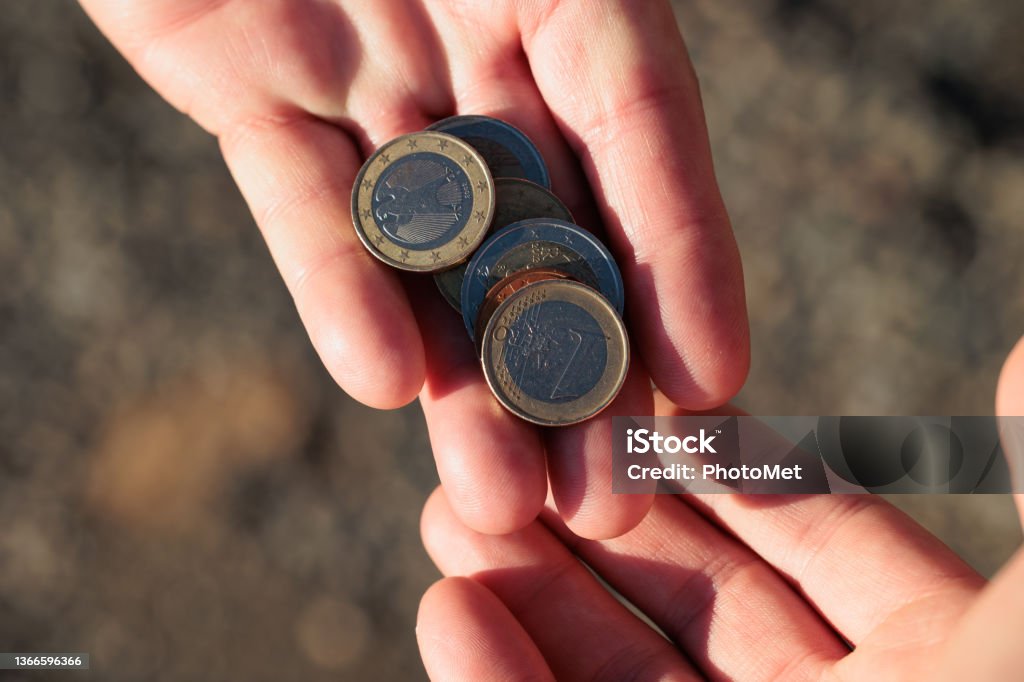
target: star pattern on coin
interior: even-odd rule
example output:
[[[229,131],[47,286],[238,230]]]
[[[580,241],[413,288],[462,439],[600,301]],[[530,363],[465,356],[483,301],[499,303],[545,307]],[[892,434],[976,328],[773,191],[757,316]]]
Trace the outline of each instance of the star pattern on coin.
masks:
[[[438,141],[438,146],[440,150],[445,150],[449,146],[449,142],[446,140],[442,139]]]
[[[407,141],[407,146],[409,149],[413,149],[418,148],[418,143],[415,139],[411,139]]]
[[[441,257],[440,252],[436,251],[432,251],[431,256],[433,261],[436,262],[440,261]]]
[[[458,239],[458,244],[460,247],[464,247],[468,246],[469,242],[469,240],[464,236],[460,236]]]
[[[369,179],[364,178],[363,183],[362,182],[364,189],[368,189],[372,188],[373,184]]]
[[[572,235],[568,234],[564,234],[564,240],[567,246],[573,246],[574,244],[572,237]]]
[[[403,262],[407,261],[409,259],[410,255],[408,251],[403,249],[400,253],[400,257]]]
[[[473,160],[473,159],[470,155],[466,154],[462,159],[463,163],[467,165],[472,164]]]
[[[385,153],[380,155],[380,159],[382,163],[387,164],[391,162],[390,154]]]
[[[373,238],[373,240],[378,247],[382,245],[385,240],[383,236],[384,235],[378,234]]]
[[[372,216],[370,209],[364,209],[362,212],[362,217],[365,219],[370,219]]]
[[[479,191],[483,192],[487,187],[487,185],[485,181],[481,180],[477,182],[477,187]]]
[[[484,212],[478,210],[478,211],[475,212],[475,215],[476,219],[481,221],[485,219],[485,215]]]

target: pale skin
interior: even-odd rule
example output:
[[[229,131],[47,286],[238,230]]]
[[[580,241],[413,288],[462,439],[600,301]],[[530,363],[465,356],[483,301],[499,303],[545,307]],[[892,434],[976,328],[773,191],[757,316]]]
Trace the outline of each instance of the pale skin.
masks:
[[[664,0],[164,0],[81,0],[87,12],[140,74],[166,99],[218,138],[224,157],[267,243],[314,345],[336,382],[355,399],[379,408],[396,408],[420,396],[447,504],[465,525],[484,533],[503,533],[525,527],[541,512],[549,485],[560,515],[575,533],[592,538],[615,537],[640,522],[652,504],[653,496],[612,496],[604,483],[610,478],[610,415],[651,413],[650,379],[677,404],[696,410],[722,404],[741,387],[748,370],[748,331],[739,256],[715,181],[698,87],[671,10]],[[348,207],[352,181],[363,159],[383,142],[453,113],[498,115],[527,132],[545,153],[556,191],[585,228],[601,227],[624,273],[633,351],[632,369],[621,394],[605,414],[578,427],[541,430],[504,412],[489,393],[458,316],[445,305],[429,277],[402,276],[370,257],[355,236]]]
[[[427,550],[446,577],[429,589],[420,605],[417,634],[426,669],[433,680],[799,680],[858,681],[862,680],[997,681],[1020,679],[1024,665],[1024,550],[1020,550],[989,584],[942,543],[881,498],[870,496],[746,496],[732,495],[661,496],[638,527],[617,538],[603,541],[580,538],[550,509],[526,529],[502,537],[479,534],[461,523],[444,497],[435,493],[424,510],[421,529]],[[998,415],[1024,415],[1024,340],[1004,365],[996,401]],[[665,632],[664,639],[611,597],[577,560],[578,556]],[[657,397],[657,414],[677,414],[682,411],[662,395]],[[1024,457],[1020,444],[1004,443],[1013,463]],[[1024,496],[1016,496],[1024,520]]]

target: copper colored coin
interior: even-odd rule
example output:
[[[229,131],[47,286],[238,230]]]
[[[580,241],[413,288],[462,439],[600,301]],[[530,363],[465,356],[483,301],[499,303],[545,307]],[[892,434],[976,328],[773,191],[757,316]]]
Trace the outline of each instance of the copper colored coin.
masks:
[[[481,307],[476,326],[477,349],[480,350],[480,341],[483,337],[487,323],[494,312],[507,298],[527,285],[541,281],[553,279],[570,279],[566,273],[551,269],[538,269],[540,270],[523,271],[510,275],[496,284],[489,290]]]

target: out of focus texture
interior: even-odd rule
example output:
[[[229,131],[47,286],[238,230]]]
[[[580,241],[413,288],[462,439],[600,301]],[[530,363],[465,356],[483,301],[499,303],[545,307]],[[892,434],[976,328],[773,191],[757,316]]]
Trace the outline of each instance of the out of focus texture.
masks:
[[[423,677],[412,632],[419,595],[437,575],[418,542],[418,510],[437,480],[419,408],[383,413],[357,405],[331,383],[309,346],[294,309],[212,139],[149,90],[68,0],[6,2],[0,17],[0,629],[0,651],[80,651],[92,654],[91,673],[31,673],[21,679],[182,680],[403,680]],[[759,414],[990,414],[997,371],[1024,323],[1024,4],[1007,1],[694,0],[676,5],[701,80],[718,171],[744,257],[753,334],[753,371],[738,403]],[[897,499],[987,575],[995,571],[1020,540],[1007,497]]]

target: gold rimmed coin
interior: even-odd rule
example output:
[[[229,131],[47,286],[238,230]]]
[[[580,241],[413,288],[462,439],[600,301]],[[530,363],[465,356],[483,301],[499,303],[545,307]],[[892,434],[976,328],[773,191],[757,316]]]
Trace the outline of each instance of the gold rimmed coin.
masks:
[[[537,218],[552,218],[572,222],[573,218],[568,208],[548,189],[528,180],[517,178],[496,178],[494,182],[495,186],[495,211],[490,230],[493,233],[521,220]],[[464,264],[434,275],[435,282],[447,302],[457,310],[461,310],[461,291],[466,269]]]
[[[359,238],[375,257],[396,268],[422,272],[439,272],[465,262],[485,238],[494,213],[495,203],[494,183],[485,161],[474,148],[460,139],[444,133],[425,131],[398,137],[379,148],[366,162],[357,174],[352,195],[352,218]]]
[[[618,393],[625,378],[629,360],[629,348],[626,330],[616,311],[597,291],[575,281],[549,279],[528,284],[510,295],[499,305],[487,323],[482,341],[481,361],[487,382],[501,404],[519,417],[537,424],[554,426],[576,423],[594,416],[608,405]]]

